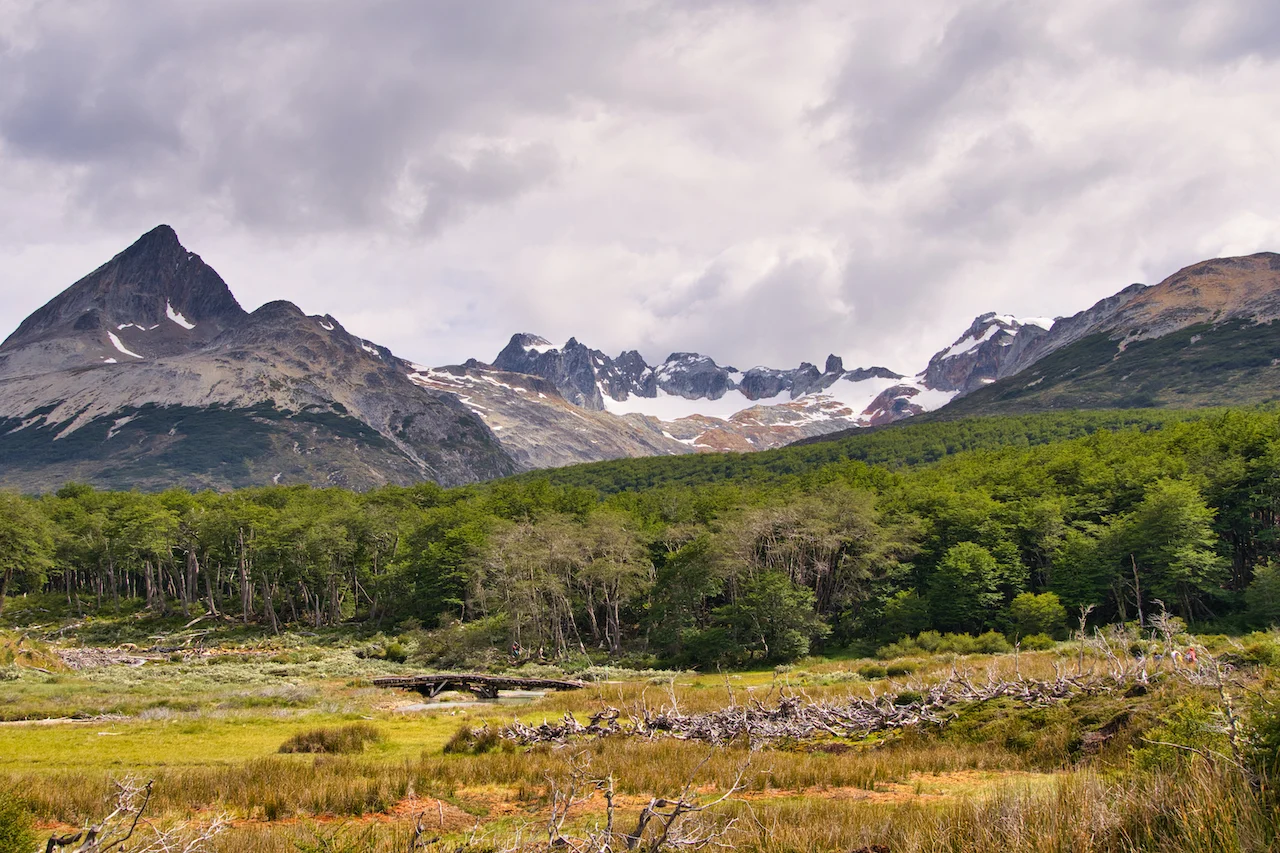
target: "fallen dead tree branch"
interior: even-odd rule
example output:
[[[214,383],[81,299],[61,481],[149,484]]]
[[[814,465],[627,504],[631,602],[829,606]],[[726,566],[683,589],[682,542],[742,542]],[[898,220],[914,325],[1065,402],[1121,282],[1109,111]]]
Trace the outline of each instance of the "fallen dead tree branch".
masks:
[[[776,704],[766,705],[756,700],[705,713],[683,714],[675,706],[643,707],[628,715],[612,707],[604,707],[584,723],[567,713],[561,720],[532,726],[517,719],[499,730],[500,736],[521,745],[564,744],[574,740],[607,737],[669,738],[700,741],[719,746],[742,741],[754,749],[784,740],[803,741],[823,737],[859,739],[874,733],[923,726],[942,726],[956,718],[958,706],[1006,698],[1030,707],[1043,707],[1084,695],[1123,692],[1139,682],[1139,678],[1060,675],[1052,681],[1025,679],[1011,681],[990,677],[985,684],[976,684],[965,674],[953,672],[947,679],[930,687],[865,698],[852,698],[836,701],[817,701],[795,694],[784,695]]]

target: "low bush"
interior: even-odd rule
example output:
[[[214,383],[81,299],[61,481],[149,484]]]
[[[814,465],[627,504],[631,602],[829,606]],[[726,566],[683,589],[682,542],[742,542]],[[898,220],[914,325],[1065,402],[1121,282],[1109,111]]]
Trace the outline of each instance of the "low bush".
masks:
[[[1143,745],[1133,751],[1134,765],[1141,770],[1176,772],[1198,756],[1229,754],[1230,747],[1214,708],[1204,702],[1189,699],[1180,701],[1162,717],[1160,723],[1143,734]]]
[[[1005,653],[1011,651],[1011,646],[1003,635],[999,632],[993,630],[984,633],[975,638],[974,643],[977,652],[992,654]]]
[[[1056,641],[1047,634],[1039,633],[1022,637],[1020,641],[1020,649],[1027,651],[1044,651],[1054,648]]]
[[[357,658],[375,660],[384,660],[395,663],[405,663],[409,656],[407,648],[398,640],[390,640],[355,649],[354,653]]]
[[[383,740],[383,734],[372,724],[361,722],[338,727],[325,727],[307,730],[293,735],[281,745],[278,751],[284,753],[346,754],[363,752],[368,744]]]
[[[435,631],[419,632],[417,648],[411,657],[416,661],[446,670],[471,669],[485,670],[505,668],[509,663],[507,622],[505,616],[491,616],[464,623],[454,620],[448,621]]]
[[[489,752],[502,745],[506,747],[512,747],[512,743],[502,741],[497,730],[486,725],[476,728],[463,724],[449,739],[443,747],[444,754],[460,754],[479,755]]]
[[[941,634],[936,631],[925,631],[913,638],[904,638],[895,643],[884,646],[877,650],[877,657],[883,659],[927,655],[955,654],[960,655],[1005,653],[1011,651],[1011,647],[1004,635],[996,631],[988,631],[976,637],[970,634],[956,633]]]
[[[20,802],[10,793],[0,791],[0,853],[32,853],[37,847],[32,818]]]

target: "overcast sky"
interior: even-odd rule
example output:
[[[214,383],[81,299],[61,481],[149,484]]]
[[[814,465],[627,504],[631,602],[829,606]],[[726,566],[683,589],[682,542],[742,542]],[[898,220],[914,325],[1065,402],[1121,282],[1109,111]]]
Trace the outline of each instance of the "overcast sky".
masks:
[[[1044,316],[1071,314],[1135,281],[1155,283],[1186,264],[1210,257],[1280,248],[1280,5],[1272,0],[1045,0],[942,2],[699,0],[270,0],[0,0],[0,338],[45,301],[162,221],[222,275],[246,309],[280,298],[338,318],[352,331],[429,365],[492,358],[514,331],[533,331],[560,343],[571,335],[611,353],[636,347],[653,362],[674,350],[698,350],[734,366],[789,366],[839,353],[848,367],[878,364],[913,373],[985,310]]]

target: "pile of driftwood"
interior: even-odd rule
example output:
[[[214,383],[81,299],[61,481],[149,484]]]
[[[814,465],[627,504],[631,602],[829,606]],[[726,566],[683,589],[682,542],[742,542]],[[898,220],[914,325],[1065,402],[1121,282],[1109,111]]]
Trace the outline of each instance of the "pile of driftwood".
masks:
[[[863,738],[873,733],[925,725],[941,726],[957,717],[957,707],[1004,697],[1028,706],[1047,706],[1076,696],[1123,691],[1139,682],[1109,677],[1074,677],[1062,675],[1051,681],[1021,679],[1010,681],[990,677],[986,684],[975,684],[963,674],[955,673],[933,686],[864,698],[847,698],[836,701],[817,701],[798,694],[785,694],[774,704],[767,705],[755,699],[710,712],[686,714],[673,705],[654,710],[643,706],[626,715],[614,707],[603,707],[584,724],[568,713],[560,721],[531,725],[516,720],[500,729],[500,736],[521,745],[563,744],[576,739],[618,736],[694,740],[720,746],[739,741],[755,748],[782,741],[802,741],[826,736],[852,739]]]

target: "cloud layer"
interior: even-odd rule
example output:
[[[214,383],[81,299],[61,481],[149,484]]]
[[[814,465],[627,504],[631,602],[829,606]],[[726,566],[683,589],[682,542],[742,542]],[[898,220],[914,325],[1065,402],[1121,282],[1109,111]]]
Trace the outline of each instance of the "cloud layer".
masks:
[[[329,2],[0,0],[0,325],[5,329],[156,223],[167,222],[225,277],[246,307],[285,297],[421,362],[491,358],[513,331],[578,338],[610,352],[636,347],[653,360],[675,350],[699,350],[741,367],[844,356],[846,364],[916,369],[986,309],[1038,315],[1072,314],[1134,280],[1153,282],[1203,257],[1280,248],[1280,117],[1271,106],[1280,81],[1280,6],[1259,0],[1207,4],[1190,0],[918,3],[629,0],[623,2],[488,0]]]

